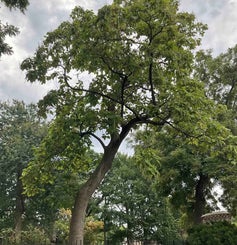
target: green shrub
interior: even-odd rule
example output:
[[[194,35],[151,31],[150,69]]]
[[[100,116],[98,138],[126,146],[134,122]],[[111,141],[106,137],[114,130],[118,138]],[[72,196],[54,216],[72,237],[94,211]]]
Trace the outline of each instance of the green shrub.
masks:
[[[6,229],[2,229],[0,232],[0,236],[5,242],[5,243],[9,244],[13,244],[15,241],[15,237],[14,230],[11,228],[4,228]]]
[[[21,244],[34,245],[34,244],[38,245],[43,244],[49,244],[49,238],[48,240],[46,233],[45,235],[45,231],[40,228],[29,225],[25,231],[22,231],[21,236]]]
[[[188,231],[188,235],[187,244],[190,245],[236,245],[237,243],[237,227],[234,225],[227,222],[215,222],[217,223],[208,224],[204,224],[196,226]]]
[[[15,234],[14,230],[10,228],[2,230],[1,229],[0,236],[3,240],[3,244],[12,245],[20,244],[21,245],[42,245],[40,244],[47,245],[51,243],[47,237],[47,236],[43,230],[37,227],[34,227],[30,225],[30,226],[27,227],[27,229],[22,231],[21,234],[21,238],[19,242],[17,243],[15,239]]]

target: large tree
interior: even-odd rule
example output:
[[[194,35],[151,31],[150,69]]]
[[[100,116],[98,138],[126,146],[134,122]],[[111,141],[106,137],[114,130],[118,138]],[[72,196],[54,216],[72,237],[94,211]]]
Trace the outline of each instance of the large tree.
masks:
[[[215,140],[209,144],[195,144],[185,137],[180,137],[171,127],[167,127],[162,131],[157,134],[146,131],[136,135],[139,143],[135,148],[143,158],[148,159],[155,158],[151,153],[152,150],[156,157],[160,157],[161,165],[157,167],[161,175],[160,185],[165,195],[170,195],[173,203],[176,207],[182,207],[188,215],[190,221],[196,224],[201,222],[201,217],[204,213],[217,208],[216,202],[221,201],[223,206],[227,208],[234,214],[236,214],[236,183],[236,174],[237,168],[235,163],[236,161],[230,149],[236,145],[235,137],[231,139],[228,144],[216,144]],[[204,82],[205,86],[206,95],[222,107],[225,106],[228,110],[220,110],[216,117],[219,122],[228,127],[231,132],[236,136],[236,68],[237,46],[230,48],[227,52],[213,58],[210,51],[199,51],[196,55],[194,73],[193,73],[196,78]],[[219,201],[213,194],[213,190],[217,185],[221,186],[224,194]]]
[[[17,101],[13,101],[12,103],[4,102],[0,102],[0,149],[1,153],[0,158],[0,210],[2,219],[1,222],[1,226],[11,227],[14,226],[16,237],[19,237],[22,228],[23,216],[25,213],[25,197],[23,193],[23,188],[21,178],[23,169],[27,166],[28,162],[33,159],[33,148],[38,146],[40,142],[46,133],[46,125],[42,123],[37,115],[37,106],[32,104],[26,106],[23,102]]]
[[[237,100],[236,102],[237,94],[237,71],[236,67],[237,61],[237,46],[235,45],[234,47],[230,48],[225,52],[221,54],[214,58],[211,51],[201,51],[197,53],[196,57],[195,76],[204,82],[208,96],[214,99],[217,103],[221,103],[226,105],[229,110],[227,114],[221,116],[219,120],[224,124],[231,130],[234,135],[237,135],[237,125],[236,123],[237,115],[236,111],[237,107]],[[219,166],[219,173],[218,177],[219,181],[224,191],[221,200],[223,203],[233,215],[236,215],[237,210],[236,209],[237,196],[236,189],[236,173],[237,169],[235,165],[231,164],[232,165]]]
[[[178,135],[171,127],[166,127],[160,132],[154,132],[144,131],[136,135],[137,144],[135,148],[135,156],[139,158],[144,170],[146,165],[155,168],[159,175],[158,184],[162,195],[170,197],[171,202],[176,209],[186,213],[188,220],[188,225],[201,223],[201,216],[206,213],[216,209],[217,198],[214,194],[213,190],[222,178],[228,178],[227,169],[236,172],[236,166],[232,163],[236,161],[234,156],[228,156],[233,151],[229,149],[236,144],[236,138],[233,143],[231,139],[224,144],[219,144],[214,135],[212,143],[199,142],[193,143],[188,137]],[[153,159],[158,159],[159,164],[155,163]]]
[[[7,24],[9,23],[3,24],[0,19],[0,57],[4,54],[12,54],[12,47],[9,46],[5,41],[6,37],[9,36],[14,36],[18,34],[19,33],[19,29],[16,27],[12,25]],[[20,9],[21,12],[24,12],[29,3],[28,0],[1,0],[0,2],[2,3],[11,10],[14,9]]]
[[[101,8],[97,14],[79,7],[75,8],[71,15],[71,20],[63,23],[54,31],[47,34],[42,44],[37,50],[34,56],[23,61],[21,68],[26,71],[26,78],[31,82],[39,81],[43,84],[54,79],[58,82],[57,89],[50,91],[39,104],[42,113],[51,110],[57,115],[48,135],[38,151],[36,159],[25,173],[24,178],[27,188],[27,194],[33,194],[36,190],[37,182],[53,182],[53,171],[48,171],[59,164],[62,169],[74,168],[79,171],[83,168],[84,154],[86,147],[90,146],[93,137],[102,145],[103,154],[97,166],[88,179],[78,190],[75,200],[70,229],[70,245],[74,245],[83,242],[83,229],[86,209],[91,196],[112,166],[113,160],[121,144],[132,129],[136,129],[143,124],[154,125],[158,130],[167,123],[193,137],[197,134],[205,139],[205,128],[199,126],[213,123],[211,112],[215,110],[215,106],[210,100],[206,99],[202,84],[190,78],[193,56],[192,51],[200,42],[200,37],[203,33],[205,26],[195,21],[194,15],[178,12],[178,0],[139,0],[121,1],[117,0],[112,4]],[[37,181],[40,176],[36,173],[37,165],[41,170],[41,181]],[[224,139],[227,130],[222,130],[219,138]]]

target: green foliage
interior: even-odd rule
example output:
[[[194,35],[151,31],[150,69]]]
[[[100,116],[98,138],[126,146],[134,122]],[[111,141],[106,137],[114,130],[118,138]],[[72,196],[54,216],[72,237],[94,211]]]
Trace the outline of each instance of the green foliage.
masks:
[[[199,37],[198,33],[202,34],[205,27],[194,20],[194,16],[186,13],[177,13],[177,1],[148,1],[141,1],[137,2],[129,1],[124,5],[112,4],[101,9],[96,16],[92,11],[86,11],[79,7],[75,8],[71,15],[71,21],[62,23],[55,31],[47,34],[43,43],[32,58],[27,59],[21,64],[22,69],[27,70],[27,79],[31,82],[38,80],[44,83],[55,78],[61,87],[56,91],[52,91],[41,103],[43,109],[52,107],[56,108],[56,112],[59,116],[63,110],[69,124],[76,123],[75,127],[83,131],[95,132],[97,130],[103,130],[103,137],[107,139],[112,132],[117,132],[119,126],[125,125],[135,116],[137,120],[146,123],[146,118],[153,119],[158,124],[162,124],[170,112],[169,107],[176,115],[178,108],[184,112],[191,103],[197,103],[197,95],[193,96],[196,92],[200,97],[200,103],[204,98],[204,94],[200,93],[201,86],[196,82],[185,78],[189,73],[192,60],[191,50],[198,44]],[[70,75],[75,72],[80,75],[85,70],[93,77],[89,83]],[[184,97],[187,102],[184,106]],[[175,100],[177,105],[170,105],[174,103]]]
[[[21,180],[21,175],[23,170],[33,158],[33,148],[37,147],[46,133],[47,129],[47,126],[45,122],[40,120],[37,114],[37,109],[35,105],[31,104],[27,105],[23,102],[19,101],[10,102],[1,102],[0,105],[0,149],[1,153],[0,158],[0,212],[1,214],[0,227],[12,227],[14,222],[14,217],[16,212],[24,212],[25,198],[23,195],[23,190]],[[18,204],[18,200],[22,204],[19,208]]]
[[[56,234],[58,241],[63,242],[61,241],[66,241],[68,240],[69,230],[69,226],[71,215],[71,210],[62,208],[63,209],[60,209],[57,215],[56,222],[55,220],[54,226],[54,230]]]
[[[234,181],[237,168],[235,164],[236,140],[232,135],[223,142],[221,141],[226,138],[221,136],[223,127],[226,130],[219,122],[215,132],[207,130],[204,138],[190,138],[185,135],[180,134],[170,126],[163,127],[160,132],[152,131],[148,129],[138,132],[135,137],[135,159],[139,159],[139,164],[142,172],[151,179],[156,180],[154,183],[159,191],[161,196],[169,196],[172,204],[177,210],[184,212],[187,216],[185,227],[186,226],[198,221],[201,215],[214,209],[217,208],[216,204],[218,200],[212,190],[217,183],[223,183],[224,178]],[[149,174],[146,169],[152,169]],[[206,141],[204,140],[207,135],[209,139]],[[219,137],[215,136],[219,131]],[[229,188],[226,192],[230,192]],[[209,200],[208,204],[205,200]]]
[[[6,37],[9,36],[16,36],[19,32],[18,28],[12,25],[6,24],[2,24],[0,20],[0,56],[4,54],[11,54],[13,53],[12,49],[5,41]]]
[[[9,23],[3,24],[0,19],[0,57],[4,54],[11,54],[13,53],[12,49],[5,41],[6,37],[9,36],[9,37],[17,35],[19,32],[18,28],[12,25],[7,24]],[[0,2],[7,6],[8,8],[13,9],[20,9],[23,13],[29,3],[28,0],[1,0]]]
[[[230,129],[232,133],[236,136],[237,134],[237,127],[236,120],[237,116],[236,111],[236,94],[237,90],[236,81],[236,73],[237,51],[237,46],[233,46],[235,47],[230,48],[224,53],[221,54],[216,57],[213,57],[211,51],[201,51],[197,53],[196,58],[195,75],[198,79],[202,80],[205,84],[207,95],[212,98],[218,103],[225,104],[229,111],[219,114],[218,120],[224,125]],[[233,215],[236,215],[236,211],[237,195],[235,185],[236,187],[236,165],[230,164],[224,166],[222,165],[216,166],[218,172],[218,177],[221,182],[224,191],[222,196],[221,201],[228,209]],[[233,138],[230,138],[228,143],[225,148],[228,150],[220,156],[221,159],[230,158],[234,160],[231,162],[235,164],[235,150]]]
[[[97,243],[95,242],[101,242],[104,240],[103,231],[104,225],[103,221],[100,221],[95,218],[96,217],[88,216],[86,220],[84,231],[85,235],[84,240],[84,244],[88,245],[92,245]],[[69,228],[71,216],[71,210],[62,208],[63,209],[60,209],[57,215],[54,225],[54,231],[56,235],[58,242],[61,243],[68,241],[69,232]]]
[[[234,225],[227,222],[215,222],[217,223],[209,224],[204,224],[197,226],[193,228],[188,231],[188,238],[187,240],[189,245],[214,245],[212,244],[219,245],[235,245],[237,242],[237,227]]]
[[[27,193],[31,195],[41,189],[41,183],[53,183],[54,179],[52,172],[53,168],[67,169],[72,168],[82,171],[86,170],[87,160],[82,157],[85,147],[90,146],[93,137],[99,141],[105,150],[108,138],[112,142],[122,142],[132,128],[137,129],[142,124],[151,124],[159,127],[168,124],[191,136],[201,134],[204,142],[208,140],[205,125],[212,122],[208,129],[214,131],[217,126],[210,112],[215,111],[215,105],[206,97],[201,83],[190,78],[193,56],[192,51],[198,44],[206,26],[195,21],[194,15],[178,12],[178,1],[142,1],[127,1],[122,4],[115,2],[100,9],[97,14],[87,10],[77,7],[72,11],[71,20],[63,23],[55,30],[47,34],[44,41],[33,56],[23,61],[21,67],[26,73],[27,80],[31,82],[39,81],[45,83],[55,79],[58,83],[58,89],[50,91],[40,102],[41,113],[51,112],[56,114],[56,119],[53,123],[46,139],[36,153],[38,161],[31,163],[24,175],[33,176],[32,182],[26,183]],[[222,127],[220,138],[224,138],[228,133]],[[87,73],[88,81],[81,78]],[[46,170],[41,174],[37,169]],[[33,187],[34,183],[39,183],[38,187]],[[149,172],[154,170],[150,164]]]
[[[21,244],[28,245],[37,245],[41,244],[48,245],[50,244],[50,240],[47,237],[47,233],[46,235],[45,231],[40,228],[29,225],[30,226],[27,226],[25,230],[22,231],[21,242]],[[20,243],[16,243],[15,238],[14,230],[13,230],[9,228],[7,229],[2,229],[0,233],[1,238],[3,239],[3,244],[15,245]]]
[[[36,149],[34,161],[30,162],[27,168],[23,170],[22,178],[23,182],[26,187],[25,193],[29,196],[33,196],[42,192],[47,192],[48,186],[54,190],[51,195],[52,200],[59,201],[65,200],[65,195],[62,196],[62,200],[58,197],[60,193],[69,194],[67,201],[71,200],[74,196],[79,187],[89,175],[88,171],[93,171],[99,159],[100,155],[89,150],[83,145],[78,149],[79,145],[73,145],[73,140],[77,140],[74,133],[72,137],[65,140],[64,135],[60,134],[56,134],[57,139],[55,144],[51,144],[53,143],[50,132],[45,139],[41,142],[41,147]],[[59,194],[55,200],[55,193]],[[62,132],[63,129],[58,129]],[[65,187],[67,190],[65,193]],[[62,150],[60,151],[60,146]]]
[[[1,2],[9,8],[12,9],[19,9],[23,12],[29,4],[29,1],[27,0],[1,0],[0,2]]]
[[[201,51],[197,53],[196,58],[196,76],[203,81],[204,81],[206,86],[208,95],[214,99],[215,101],[220,102],[226,105],[230,109],[235,109],[236,104],[236,100],[235,95],[237,91],[236,82],[236,70],[235,68],[237,60],[237,46],[233,46],[235,47],[230,48],[225,52],[214,58],[212,55],[211,51]]]
[[[137,165],[133,158],[130,158],[120,154],[115,158],[114,169],[108,174],[99,190],[99,199],[102,194],[103,200],[100,204],[102,208],[101,213],[101,217],[105,223],[105,229],[107,233],[108,239],[115,243],[126,238],[130,240],[155,240],[166,244],[168,238],[171,240],[175,240],[179,238],[179,229],[177,220],[172,211],[168,200],[159,195],[159,191],[154,188],[154,184],[152,179],[147,179]]]
[[[47,239],[47,233],[46,235],[45,231],[40,228],[31,226],[28,226],[26,230],[22,232],[22,236],[21,240],[23,244],[39,244],[39,242],[46,243],[44,244],[49,244],[50,242],[48,237]]]
[[[170,195],[172,202],[175,206],[180,208],[190,216],[197,202],[197,192],[201,177],[206,180],[201,199],[205,202],[205,207],[200,213],[207,211],[211,208],[215,209],[217,200],[211,191],[216,184],[221,184],[224,190],[224,194],[219,201],[234,214],[236,213],[236,191],[234,187],[236,182],[236,143],[236,112],[235,108],[236,104],[235,100],[236,88],[235,76],[236,54],[236,46],[216,58],[212,57],[210,52],[198,52],[196,56],[196,62],[194,72],[195,78],[204,82],[206,93],[208,97],[214,100],[217,106],[212,108],[212,118],[204,117],[199,122],[194,122],[192,117],[187,116],[181,109],[178,109],[179,115],[182,119],[183,115],[187,117],[186,121],[182,121],[182,128],[189,128],[200,133],[197,137],[192,137],[184,132],[180,135],[173,125],[165,126],[158,134],[148,128],[135,136],[137,143],[135,148],[136,156],[138,156],[144,166],[153,166],[153,174],[158,172],[159,178],[159,185],[164,195]],[[211,205],[207,205],[206,199],[212,200]]]

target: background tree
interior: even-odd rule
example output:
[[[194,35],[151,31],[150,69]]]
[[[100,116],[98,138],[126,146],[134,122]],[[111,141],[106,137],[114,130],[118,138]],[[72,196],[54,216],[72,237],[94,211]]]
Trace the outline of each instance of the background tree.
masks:
[[[215,138],[212,144],[207,145],[202,142],[193,144],[192,140],[188,139],[184,136],[182,137],[176,133],[173,129],[167,127],[158,133],[146,131],[138,134],[136,139],[139,143],[135,148],[136,156],[140,158],[142,168],[144,169],[146,165],[151,166],[156,169],[159,174],[158,188],[160,189],[163,196],[170,196],[170,200],[174,207],[186,213],[190,224],[197,224],[201,222],[201,216],[205,213],[218,208],[216,204],[217,199],[213,191],[214,187],[219,183],[221,174],[228,178],[228,175],[221,170],[229,168],[230,164],[234,168],[236,167],[232,165],[233,158],[224,156],[229,153],[229,148],[232,143],[231,141],[225,145],[215,144]],[[154,164],[154,158],[159,159],[159,164]],[[142,162],[142,159],[146,159],[147,160]]]
[[[229,211],[235,214],[236,195],[235,188],[236,165],[234,163],[236,158],[231,154],[233,153],[230,149],[236,145],[234,138],[229,140],[229,144],[215,144],[214,141],[209,145],[197,144],[191,140],[180,136],[170,128],[166,128],[157,135],[146,132],[140,134],[137,139],[139,142],[136,148],[140,153],[142,157],[148,159],[155,155],[160,157],[162,165],[158,168],[161,175],[161,183],[164,194],[172,196],[172,200],[176,207],[185,207],[186,212],[188,213],[189,219],[195,223],[200,223],[201,219],[201,215],[210,210],[218,208],[216,205],[217,201],[221,201],[223,206],[228,207]],[[216,119],[230,130],[236,136],[236,76],[236,46],[225,53],[213,58],[210,51],[205,52],[203,51],[198,52],[196,56],[196,64],[194,70],[194,74],[197,79],[204,82],[207,96],[212,99],[218,104],[227,106],[228,110],[221,110],[216,115]],[[213,188],[220,184],[223,188],[224,194],[220,200],[213,196]],[[208,199],[211,205],[206,204]],[[150,154],[153,149],[154,154]],[[213,130],[209,127],[208,131]]]
[[[103,179],[106,173],[111,169],[113,160],[121,144],[132,129],[136,129],[143,124],[155,125],[158,131],[163,125],[168,124],[177,129],[193,136],[201,134],[205,139],[205,130],[200,129],[198,121],[205,125],[214,121],[210,112],[215,111],[215,105],[206,99],[202,84],[190,78],[193,56],[192,51],[200,42],[200,37],[203,33],[205,26],[195,21],[194,15],[178,12],[178,1],[150,0],[132,1],[117,1],[100,9],[97,14],[77,7],[73,10],[70,21],[62,23],[55,31],[47,34],[43,43],[37,50],[34,56],[23,61],[21,66],[26,72],[26,77],[30,82],[39,81],[43,84],[55,78],[58,82],[58,89],[50,91],[40,103],[42,112],[52,109],[56,114],[56,118],[47,137],[37,152],[36,158],[25,173],[24,178],[27,188],[27,193],[31,195],[35,193],[39,175],[34,171],[38,166],[42,171],[40,182],[52,182],[53,178],[49,169],[55,167],[58,159],[64,159],[62,169],[71,167],[79,170],[83,168],[84,154],[93,137],[102,145],[103,153],[96,168],[85,183],[78,189],[72,214],[69,239],[70,245],[74,245],[83,240],[83,235],[85,215],[90,198]],[[220,131],[219,139],[223,141],[228,133],[223,127]],[[88,80],[82,80],[82,75],[89,73]]]
[[[128,157],[120,154],[116,157],[114,167],[105,178],[101,186],[98,191],[99,198],[103,197],[104,200],[101,204],[101,217],[105,224],[105,232],[107,232],[107,239],[114,244],[119,241],[121,242],[126,239],[128,244],[132,244],[136,241],[143,241],[145,244],[150,242],[151,240],[166,244],[179,239],[178,214],[176,218],[171,210],[168,199],[160,195],[160,190],[156,188],[156,180],[143,175],[133,157]]]
[[[75,191],[76,187],[80,186],[80,177],[74,175],[70,173],[62,173],[62,171],[55,171],[53,175],[57,176],[57,180],[53,186],[49,184],[44,187],[44,191],[33,197],[29,197],[25,206],[26,211],[24,217],[24,224],[29,224],[33,227],[37,227],[45,231],[46,235],[50,240],[55,241],[57,235],[61,240],[69,237],[64,235],[65,231],[63,228],[64,219],[63,221],[64,213],[60,214],[62,210],[71,210],[73,203],[73,198]],[[57,226],[58,223],[62,224],[62,230],[58,229]],[[64,215],[66,216],[67,211]],[[59,222],[62,221],[62,223]]]
[[[18,34],[19,33],[19,29],[16,27],[12,25],[7,24],[9,23],[3,24],[0,19],[0,57],[4,54],[12,54],[12,48],[5,42],[5,38],[8,36],[14,36]],[[24,12],[29,3],[28,0],[1,0],[0,2],[2,3],[10,9],[10,10],[15,9],[20,9],[21,12]]]
[[[213,57],[211,51],[201,51],[197,53],[196,58],[195,75],[197,78],[202,80],[205,84],[208,96],[212,98],[218,103],[225,104],[228,109],[228,113],[220,116],[219,120],[225,125],[229,128],[234,135],[237,135],[237,127],[236,120],[237,116],[236,112],[237,106],[236,100],[237,88],[237,81],[236,77],[237,71],[236,67],[237,57],[237,46],[233,46],[235,47],[230,48],[224,53],[221,54],[216,57]],[[237,201],[236,184],[236,167],[232,164],[224,167],[222,166],[219,167],[219,180],[224,192],[221,200],[223,203],[233,215],[236,215],[236,205]]]
[[[37,114],[36,106],[32,104],[26,105],[20,101],[13,101],[12,103],[4,102],[0,102],[0,149],[1,153],[0,160],[0,200],[1,198],[0,210],[2,219],[1,222],[1,227],[10,227],[14,226],[16,237],[19,237],[22,228],[23,214],[25,214],[26,197],[23,194],[23,188],[21,178],[23,169],[27,166],[28,162],[33,159],[33,148],[38,146],[40,142],[46,133],[46,127],[45,123],[41,122]]]

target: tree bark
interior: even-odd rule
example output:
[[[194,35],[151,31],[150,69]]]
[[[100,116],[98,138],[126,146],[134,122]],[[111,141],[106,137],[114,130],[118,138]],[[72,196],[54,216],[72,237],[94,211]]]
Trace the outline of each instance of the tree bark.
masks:
[[[199,176],[199,179],[196,186],[195,191],[195,200],[193,212],[193,220],[195,225],[198,224],[200,224],[202,220],[201,221],[201,216],[204,214],[205,210],[206,201],[205,196],[205,191],[209,182],[209,178],[208,176],[201,173]]]
[[[88,203],[92,195],[98,187],[102,181],[106,173],[111,169],[113,160],[115,156],[122,141],[122,139],[118,136],[113,138],[110,142],[105,148],[103,156],[100,163],[93,173],[84,185],[82,185],[76,196],[70,225],[69,240],[69,245],[83,245],[83,241],[84,225]]]

